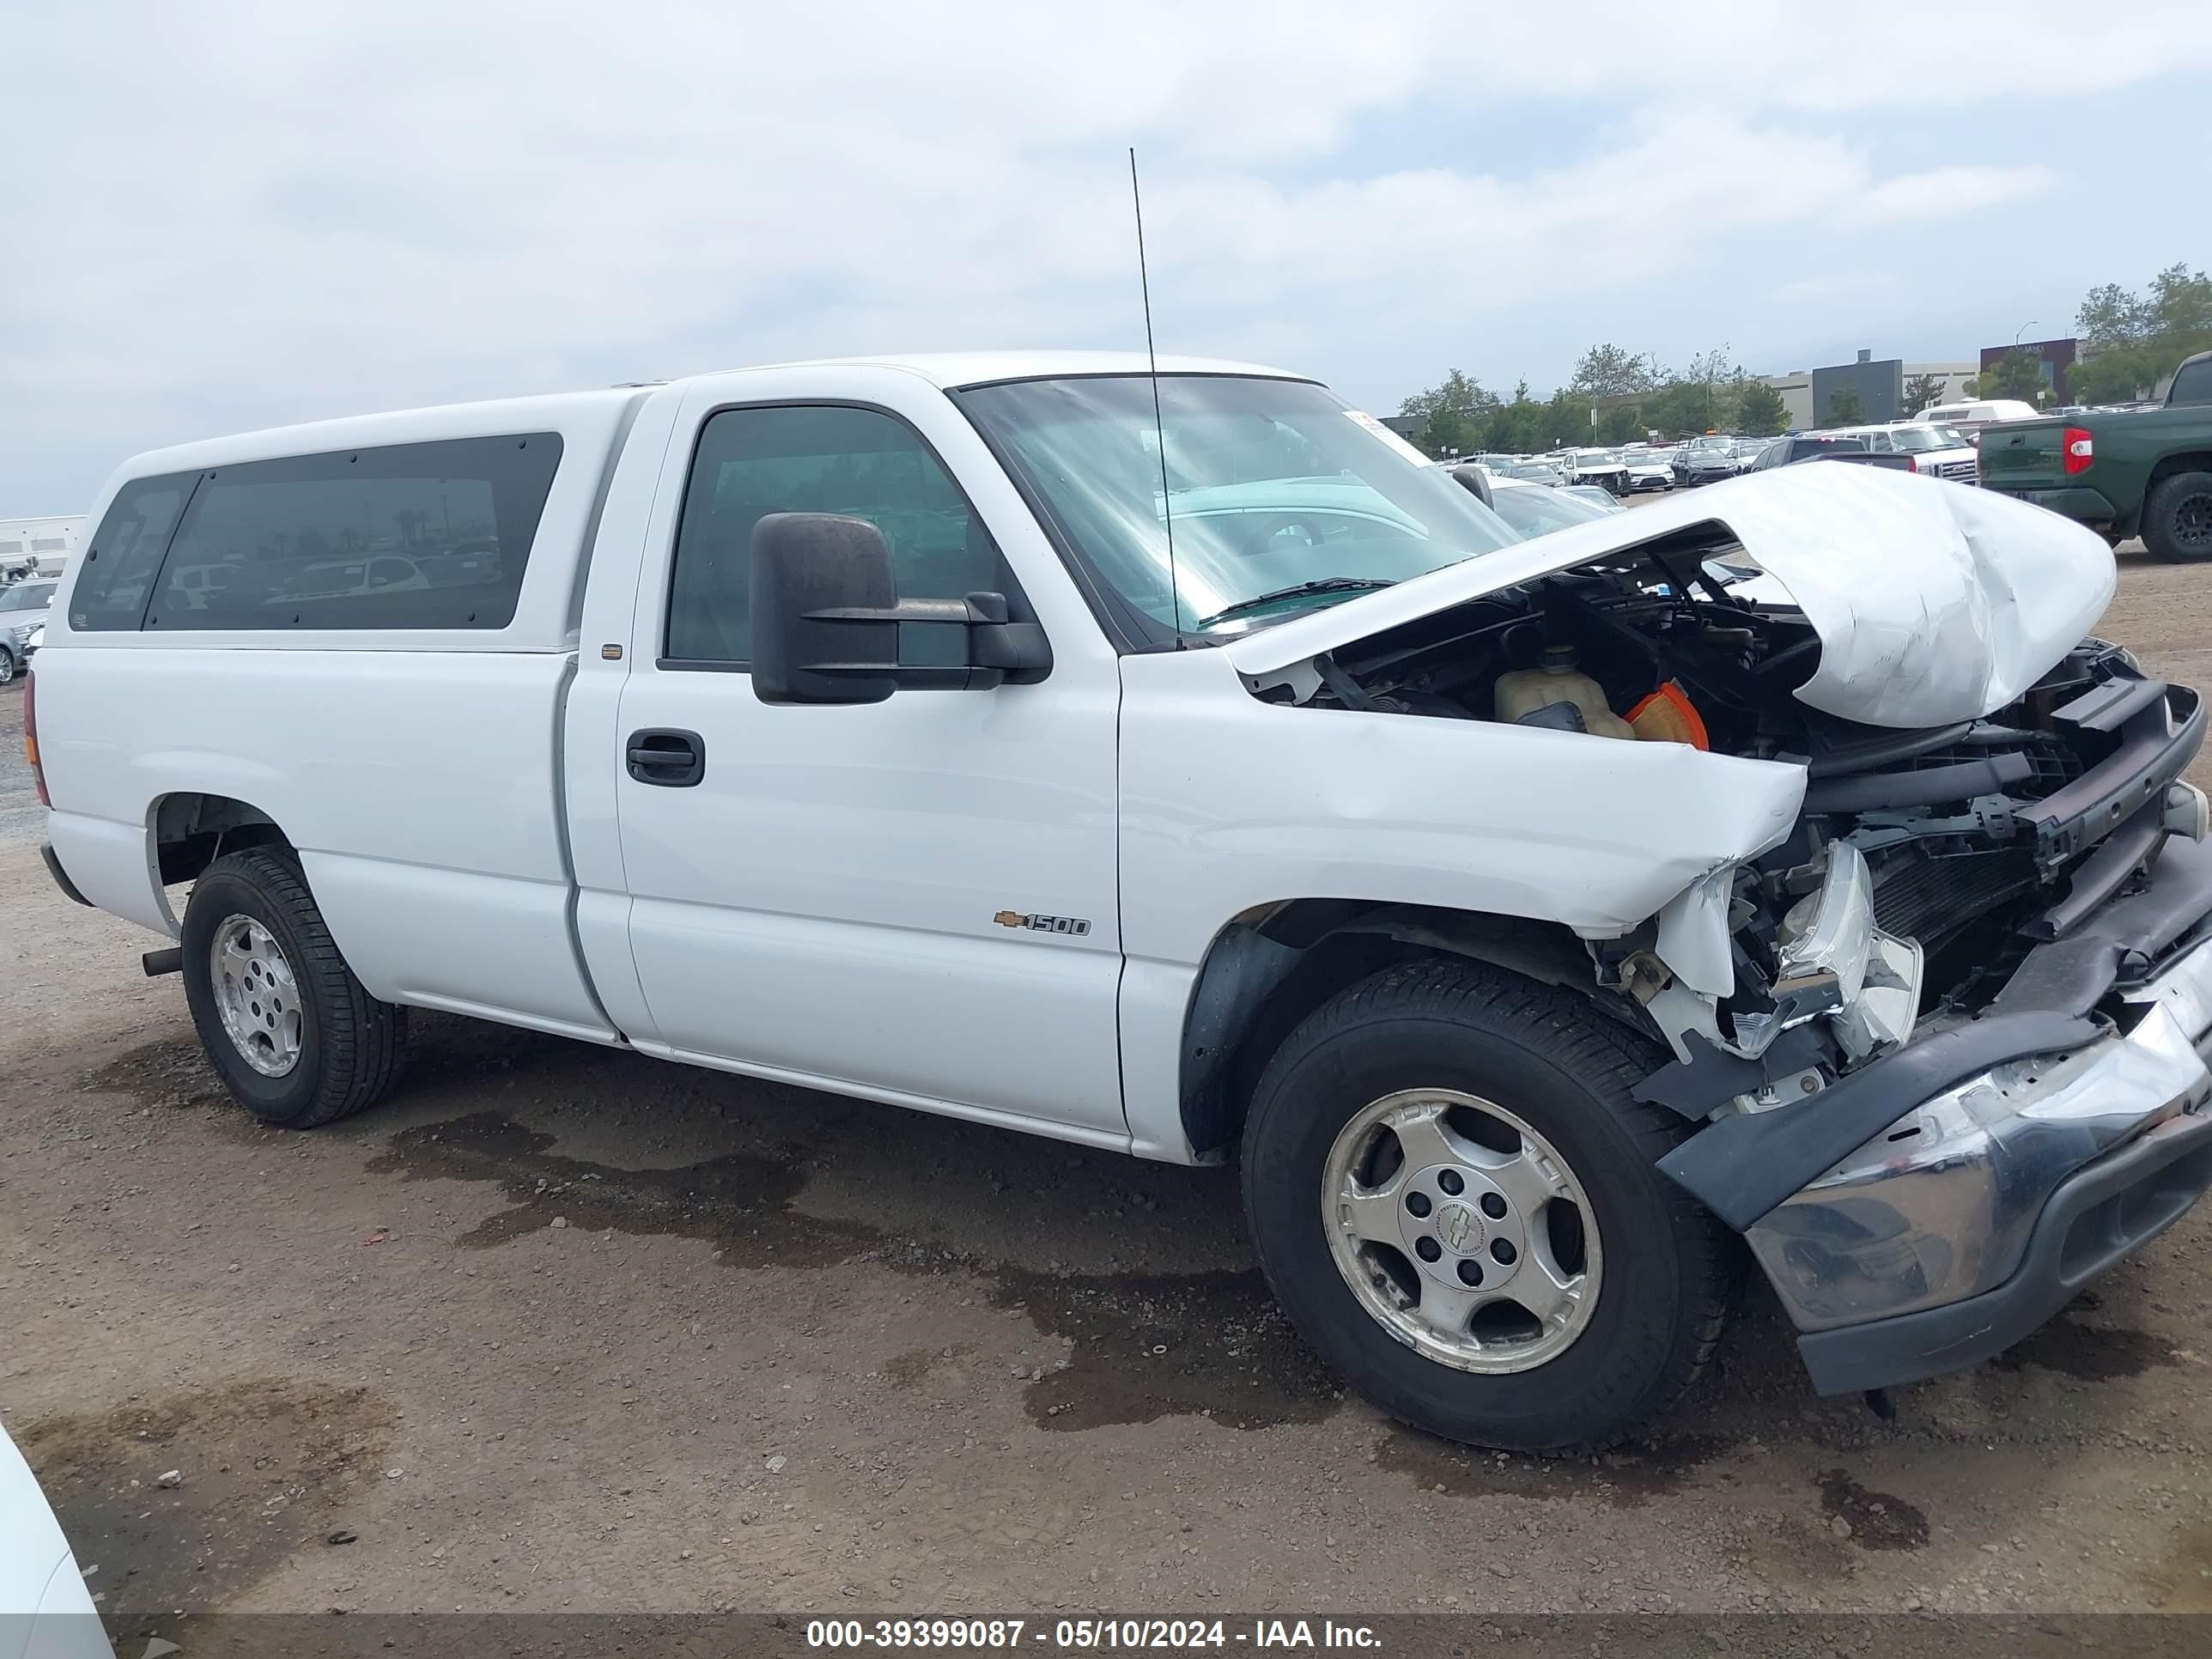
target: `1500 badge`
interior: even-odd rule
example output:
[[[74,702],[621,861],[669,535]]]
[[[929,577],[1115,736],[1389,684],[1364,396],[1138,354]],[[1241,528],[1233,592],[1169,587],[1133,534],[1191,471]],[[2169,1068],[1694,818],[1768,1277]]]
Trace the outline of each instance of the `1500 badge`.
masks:
[[[1089,920],[1020,913],[1009,910],[1000,910],[992,919],[1001,927],[1076,937],[1088,935],[1091,925]]]

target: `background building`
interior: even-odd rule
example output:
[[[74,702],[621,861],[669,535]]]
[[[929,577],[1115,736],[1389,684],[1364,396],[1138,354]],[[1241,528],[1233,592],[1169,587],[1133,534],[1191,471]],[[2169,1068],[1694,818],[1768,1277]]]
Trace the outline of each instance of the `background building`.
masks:
[[[2016,350],[2039,359],[2048,396],[2040,401],[2057,403],[2066,401],[2069,396],[2068,374],[2081,356],[2079,339],[2070,337],[1985,347],[1980,349],[1978,367],[1984,370],[1993,368],[1999,360]]]
[[[33,566],[42,574],[59,574],[75,548],[84,521],[83,515],[0,520],[0,574]]]

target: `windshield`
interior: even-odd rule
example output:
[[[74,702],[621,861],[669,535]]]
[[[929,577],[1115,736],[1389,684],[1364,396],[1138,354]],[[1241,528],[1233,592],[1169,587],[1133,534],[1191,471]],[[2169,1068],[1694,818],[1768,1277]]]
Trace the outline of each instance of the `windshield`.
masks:
[[[1146,617],[1191,635],[1221,638],[1513,544],[1519,538],[1472,495],[1375,422],[1311,383],[1245,377],[1170,375],[1158,378],[1158,428],[1155,424],[1153,381],[1142,374],[1012,382],[956,392],[956,398],[1097,573]],[[1164,430],[1167,496],[1162,501],[1159,430]],[[1172,530],[1174,592],[1170,586],[1169,530]]]
[[[47,609],[57,585],[53,582],[23,584],[0,594],[0,612],[7,612]]]
[[[1890,435],[1897,450],[1911,453],[1968,447],[1964,439],[1948,428],[1923,424],[1890,428]]]

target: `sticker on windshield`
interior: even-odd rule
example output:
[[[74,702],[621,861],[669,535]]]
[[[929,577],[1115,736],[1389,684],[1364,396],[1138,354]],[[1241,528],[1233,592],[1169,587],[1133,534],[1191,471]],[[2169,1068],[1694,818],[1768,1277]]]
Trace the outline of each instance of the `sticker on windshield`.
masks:
[[[1345,413],[1348,418],[1394,447],[1406,458],[1419,465],[1426,466],[1431,464],[1428,458],[1379,420],[1362,410],[1346,410]]]

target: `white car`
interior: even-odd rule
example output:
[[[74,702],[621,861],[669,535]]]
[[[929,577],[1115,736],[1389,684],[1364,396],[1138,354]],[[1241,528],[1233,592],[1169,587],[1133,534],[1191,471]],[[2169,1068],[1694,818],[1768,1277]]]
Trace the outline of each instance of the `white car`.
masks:
[[[1626,493],[1671,489],[1676,484],[1674,466],[1676,453],[1673,449],[1624,452],[1622,458],[1626,466]]]
[[[14,680],[27,659],[27,643],[46,620],[58,581],[53,579],[33,579],[0,590],[0,684]]]
[[[59,886],[158,935],[216,1074],[261,1121],[306,1130],[371,1106],[399,1080],[410,1010],[438,1010],[1177,1164],[1238,1160],[1255,1252],[1289,1318],[1346,1381],[1389,1413],[1449,1437],[1534,1452],[1591,1449],[1633,1432],[1693,1382],[1724,1320],[1741,1233],[1790,1315],[1814,1386],[1848,1394],[1967,1365],[2020,1339],[2212,1185],[2212,863],[2203,797],[2180,780],[2203,741],[2204,705],[2094,639],[2116,571],[2100,536],[2030,504],[1865,465],[1787,466],[1525,539],[1378,422],[1306,377],[1250,366],[1116,354],[1031,352],[811,363],[261,432],[132,458],[97,501],[98,548],[64,580],[25,715]],[[425,587],[349,586],[276,606],[173,606],[167,574],[237,552],[246,587],[295,549],[496,524],[499,551]],[[1796,607],[1739,605],[1701,567],[1722,556],[1766,573]]]
[[[2040,418],[2040,412],[2034,405],[2019,399],[1992,399],[1931,405],[1911,416],[1911,423],[1949,428],[1972,437],[1986,426],[2014,421]]]
[[[1861,438],[1870,453],[1910,456],[1913,471],[1968,484],[1978,483],[1978,449],[1956,429],[1925,422],[1910,422],[1833,429],[1824,435]]]
[[[0,1659],[112,1659],[112,1652],[79,1565],[31,1469],[3,1429],[0,1431]]]

